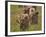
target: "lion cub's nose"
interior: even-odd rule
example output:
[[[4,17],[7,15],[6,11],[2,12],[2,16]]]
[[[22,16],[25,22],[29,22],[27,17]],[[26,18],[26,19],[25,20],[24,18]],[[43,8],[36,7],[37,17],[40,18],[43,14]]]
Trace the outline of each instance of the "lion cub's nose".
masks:
[[[27,19],[27,16],[24,18]]]

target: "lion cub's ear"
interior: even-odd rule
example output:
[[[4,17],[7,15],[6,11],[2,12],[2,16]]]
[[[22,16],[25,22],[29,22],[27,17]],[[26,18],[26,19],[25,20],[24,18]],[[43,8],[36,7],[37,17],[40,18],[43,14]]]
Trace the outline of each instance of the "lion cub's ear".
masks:
[[[34,13],[37,15],[40,13],[38,12]]]

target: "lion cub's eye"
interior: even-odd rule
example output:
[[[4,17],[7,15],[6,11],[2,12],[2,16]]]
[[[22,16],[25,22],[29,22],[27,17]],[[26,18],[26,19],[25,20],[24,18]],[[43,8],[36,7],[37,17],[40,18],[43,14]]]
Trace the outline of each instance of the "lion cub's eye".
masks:
[[[34,10],[31,10],[31,12],[34,12]]]

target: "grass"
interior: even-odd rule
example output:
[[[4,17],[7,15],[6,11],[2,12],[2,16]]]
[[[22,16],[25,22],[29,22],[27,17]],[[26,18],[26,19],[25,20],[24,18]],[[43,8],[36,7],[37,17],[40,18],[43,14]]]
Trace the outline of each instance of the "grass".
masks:
[[[18,6],[16,5],[11,5],[10,10],[10,15],[11,13],[10,18],[10,31],[13,32],[20,32],[20,25],[16,20],[20,18],[16,17],[21,13],[23,13],[23,8],[18,8]],[[36,25],[37,24],[32,24],[28,27],[30,28],[26,30],[28,31],[37,31],[41,30],[41,25],[42,27],[41,22],[41,15],[39,15],[38,18],[38,24]],[[39,14],[40,14],[40,13],[39,12]]]

